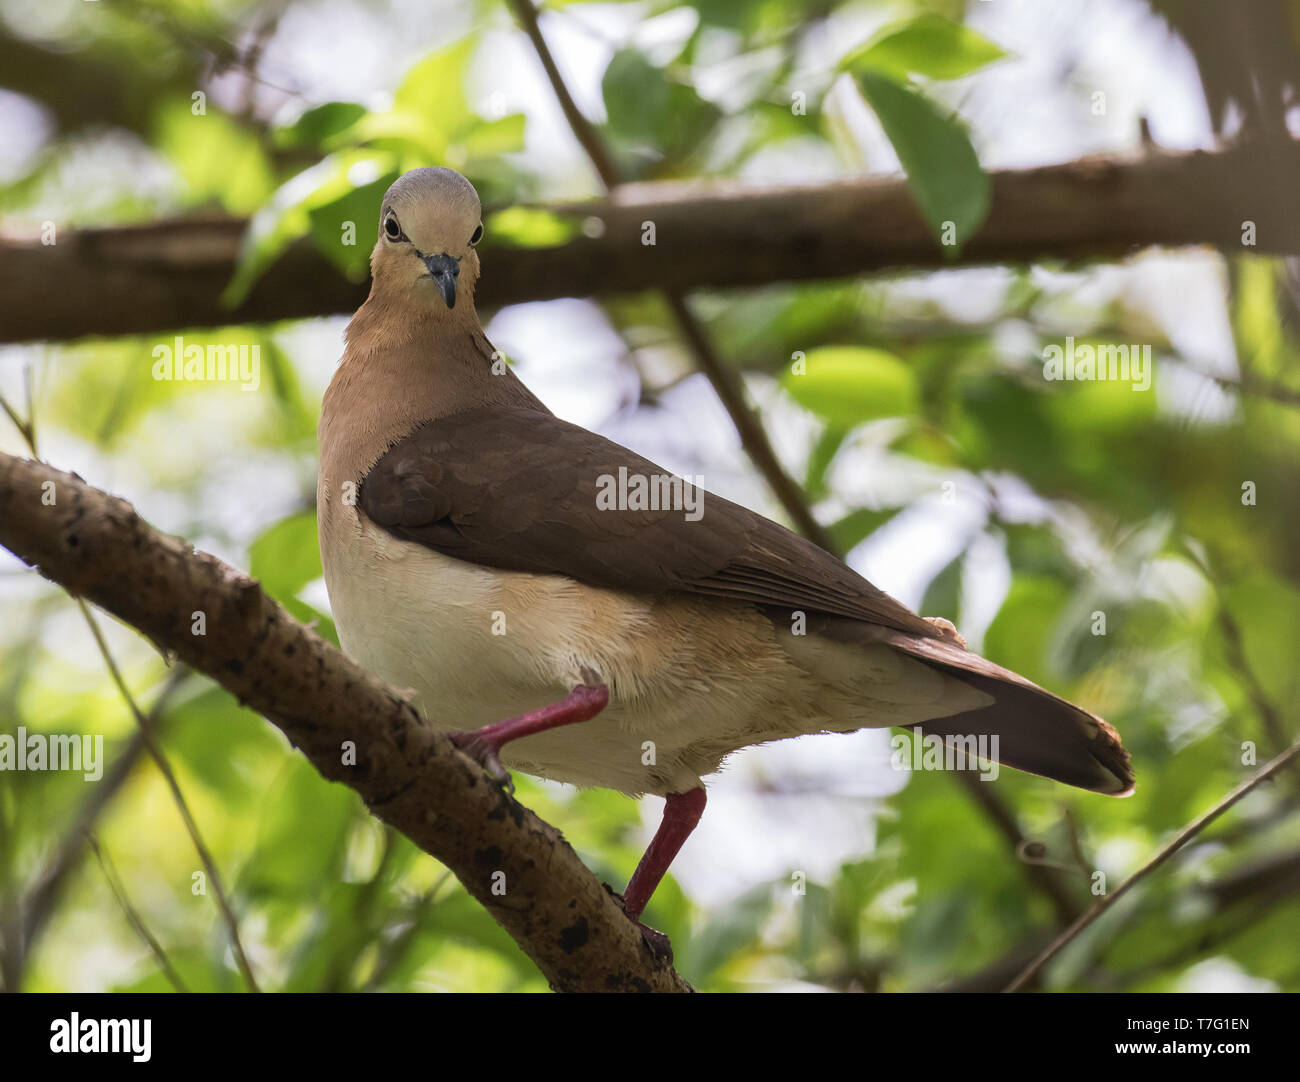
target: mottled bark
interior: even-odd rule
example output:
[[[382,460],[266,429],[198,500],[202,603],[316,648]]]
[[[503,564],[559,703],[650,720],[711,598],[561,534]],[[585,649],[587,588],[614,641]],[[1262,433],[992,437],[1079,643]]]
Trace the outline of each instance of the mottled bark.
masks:
[[[111,612],[266,716],[326,777],[357,790],[373,813],[448,866],[539,967],[554,989],[569,991],[690,991],[690,987],[671,967],[656,960],[641,935],[557,831],[487,780],[481,769],[422,721],[413,707],[290,616],[248,576],[178,539],[157,533],[125,502],[44,464],[0,453],[0,541],[44,576]],[[195,612],[206,614],[206,634],[192,634]],[[347,742],[355,744],[355,765],[346,765]]]

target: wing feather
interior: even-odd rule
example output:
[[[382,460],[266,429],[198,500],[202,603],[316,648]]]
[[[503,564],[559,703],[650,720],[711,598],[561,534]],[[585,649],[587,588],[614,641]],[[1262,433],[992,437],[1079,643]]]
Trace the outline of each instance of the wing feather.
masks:
[[[463,412],[425,423],[386,452],[362,480],[359,503],[366,516],[395,535],[469,562],[505,569],[565,575],[588,585],[650,593],[683,592],[859,619],[924,637],[938,635],[933,627],[819,547],[766,518],[720,497],[699,491],[702,514],[693,522],[682,509],[636,510],[602,509],[596,497],[623,468],[629,476],[672,477],[666,470],[607,439],[546,413],[528,409],[492,407]]]

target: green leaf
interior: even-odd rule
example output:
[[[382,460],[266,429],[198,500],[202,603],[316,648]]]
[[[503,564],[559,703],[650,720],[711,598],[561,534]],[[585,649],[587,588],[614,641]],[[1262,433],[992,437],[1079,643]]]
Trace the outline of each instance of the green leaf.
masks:
[[[965,453],[968,467],[976,470],[992,468],[1015,470],[1032,482],[1057,477],[1063,471],[1064,435],[1046,417],[1047,393],[1042,390],[1043,384],[1028,385],[1004,372],[981,373],[963,381],[959,390],[963,416],[954,433]]]
[[[979,161],[964,124],[954,115],[943,111],[938,105],[913,88],[877,71],[865,70],[857,74],[858,85],[896,151],[922,215],[946,249],[955,255],[974,233],[988,213],[990,202],[990,182]]]
[[[257,280],[291,243],[312,232],[311,211],[344,198],[359,186],[369,184],[386,175],[395,176],[398,171],[394,154],[378,151],[348,149],[331,155],[284,183],[253,217],[243,240],[234,275],[222,295],[222,303],[232,308],[242,302]],[[369,250],[369,243],[359,243],[366,234],[367,224],[378,222],[378,204],[377,200],[357,222],[358,247]]]
[[[250,546],[250,574],[262,582],[264,589],[278,600],[294,596],[308,583],[323,575],[318,545],[315,512],[304,511],[289,516],[264,531]]]
[[[329,145],[351,128],[367,114],[367,110],[360,104],[349,102],[329,102],[307,110],[292,124],[278,129],[275,133],[276,144],[286,147],[306,146],[329,149]]]
[[[1049,669],[1048,658],[1049,646],[1055,635],[1059,620],[1070,598],[1070,588],[1058,581],[1040,576],[1017,575],[997,615],[986,632],[984,652],[988,658],[1039,683],[1051,686],[1053,673]]]
[[[176,722],[167,729],[168,750],[197,778],[227,802],[247,802],[258,795],[263,774],[259,768],[266,762],[284,754],[282,739],[258,714],[244,708],[224,689],[212,686],[175,708]]]
[[[464,95],[464,82],[469,63],[477,44],[473,37],[466,36],[414,63],[405,73],[394,95],[394,111],[439,118],[443,127],[448,130],[463,120],[468,110]]]
[[[692,930],[684,946],[681,968],[697,982],[706,980],[758,942],[773,907],[773,886],[769,883],[760,883],[723,907],[700,927]]]
[[[1153,383],[1154,356],[1149,364],[1142,360],[1141,344],[1113,343],[1090,337],[1082,337],[1071,343],[1048,342],[1047,349],[1059,351],[1059,355],[1044,363],[1044,379],[1050,392],[1045,401],[1046,412],[1058,427],[1077,433],[1083,440],[1095,441],[1100,436],[1112,437],[1125,430],[1140,431],[1148,428],[1157,418],[1156,392]],[[1112,368],[1117,378],[1105,378]],[[1138,378],[1140,363],[1143,379]],[[1134,364],[1129,366],[1130,353]]]
[[[160,108],[157,120],[157,145],[173,163],[185,181],[190,199],[196,203],[215,201],[232,214],[247,214],[259,207],[272,191],[275,183],[271,168],[257,136],[233,118],[214,108],[201,115],[194,115],[187,100],[170,100]]]
[[[847,428],[828,428],[824,429],[814,446],[809,458],[804,484],[804,488],[811,499],[818,499],[827,492],[826,479],[830,466],[848,434]]]
[[[383,174],[374,180],[351,189],[329,203],[311,208],[308,212],[312,239],[317,247],[349,279],[359,282],[365,280],[369,272],[369,257],[373,242],[371,233],[384,194],[399,175],[395,170]]]
[[[240,872],[237,888],[255,896],[278,896],[283,901],[320,897],[323,892],[338,882],[344,858],[344,849],[350,827],[363,812],[359,798],[351,789],[325,781],[303,757],[289,757],[274,783],[274,796],[264,802],[255,850]],[[304,809],[310,809],[310,829],[304,830]]]
[[[457,141],[467,159],[489,158],[504,154],[517,152],[523,149],[526,123],[526,116],[522,113],[513,113],[496,120],[486,120],[475,117],[466,129],[457,133]]]
[[[877,529],[897,515],[901,508],[872,509],[866,508],[859,508],[847,514],[827,528],[838,552],[847,553]]]
[[[403,142],[424,149],[430,161],[443,161],[453,133],[465,126],[471,117],[464,90],[466,72],[476,46],[475,38],[465,37],[417,62],[406,73],[394,94],[393,108],[389,113],[369,116],[359,126],[367,139]]]
[[[261,582],[265,590],[296,619],[314,627],[319,636],[338,646],[337,632],[332,619],[296,596],[303,587],[321,577],[323,573],[319,553],[315,512],[303,511],[289,516],[264,531],[250,546],[250,573]]]
[[[835,427],[846,428],[876,418],[912,415],[917,407],[917,396],[912,371],[893,354],[882,350],[864,347],[821,347],[807,352],[802,371],[790,370],[784,376],[781,383],[794,400]]]
[[[841,61],[840,68],[858,74],[869,69],[896,76],[919,75],[938,80],[956,79],[967,75],[1007,55],[1000,47],[964,25],[935,14],[928,14],[889,25],[864,46],[852,52]]]
[[[956,624],[958,623],[965,552],[964,549],[938,573],[930,583],[923,597],[920,613],[928,617],[943,617]]]
[[[187,947],[180,949],[169,947],[167,951],[168,959],[187,991],[195,993],[229,992],[243,988],[242,980],[233,969],[222,967],[212,956],[210,951],[197,947]],[[156,994],[171,993],[176,990],[151,956],[137,967],[140,976],[113,985],[110,990],[115,992]]]
[[[1294,664],[1295,644],[1300,638],[1300,594],[1292,584],[1279,576],[1266,573],[1255,573],[1248,578],[1221,589],[1222,601],[1240,630],[1241,647],[1252,678],[1272,702],[1282,704],[1294,703],[1300,688],[1300,669]]]
[[[541,248],[560,246],[581,233],[578,222],[543,209],[520,206],[513,206],[490,215],[485,224],[485,239],[494,245],[527,248]]]
[[[624,49],[614,55],[602,79],[602,92],[608,119],[607,129],[614,143],[627,154],[636,154],[640,159],[669,160],[679,159],[694,149],[713,127],[721,115],[717,107],[701,98],[692,87],[673,80],[635,49]]]

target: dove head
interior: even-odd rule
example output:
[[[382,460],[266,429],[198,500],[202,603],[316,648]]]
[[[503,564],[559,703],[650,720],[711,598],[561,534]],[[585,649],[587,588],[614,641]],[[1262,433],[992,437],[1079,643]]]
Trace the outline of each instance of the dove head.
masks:
[[[417,306],[424,313],[447,314],[459,307],[472,311],[473,290],[480,270],[474,246],[483,234],[479,196],[468,180],[451,169],[436,167],[415,169],[404,174],[388,190],[382,201],[378,240],[370,259],[375,288],[395,302]]]

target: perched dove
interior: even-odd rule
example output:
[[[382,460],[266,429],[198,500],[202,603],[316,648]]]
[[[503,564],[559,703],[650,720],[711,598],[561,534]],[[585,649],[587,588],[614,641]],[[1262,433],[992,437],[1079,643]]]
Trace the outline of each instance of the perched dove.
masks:
[[[922,619],[812,543],[750,510],[692,487],[635,453],[553,415],[494,353],[474,310],[482,210],[473,186],[453,170],[423,167],[403,175],[383,198],[370,295],[348,325],[346,351],[324,399],[320,422],[319,533],[325,576],[342,647],[358,662],[397,687],[414,690],[416,704],[501,782],[507,767],[563,782],[667,797],[662,824],[624,894],[624,909],[635,922],[704,809],[704,779],[738,748],[801,734],[903,725],[948,739],[995,736],[1000,763],[1100,793],[1128,794],[1133,775],[1117,734],[1105,721],[970,652],[947,622]]]

